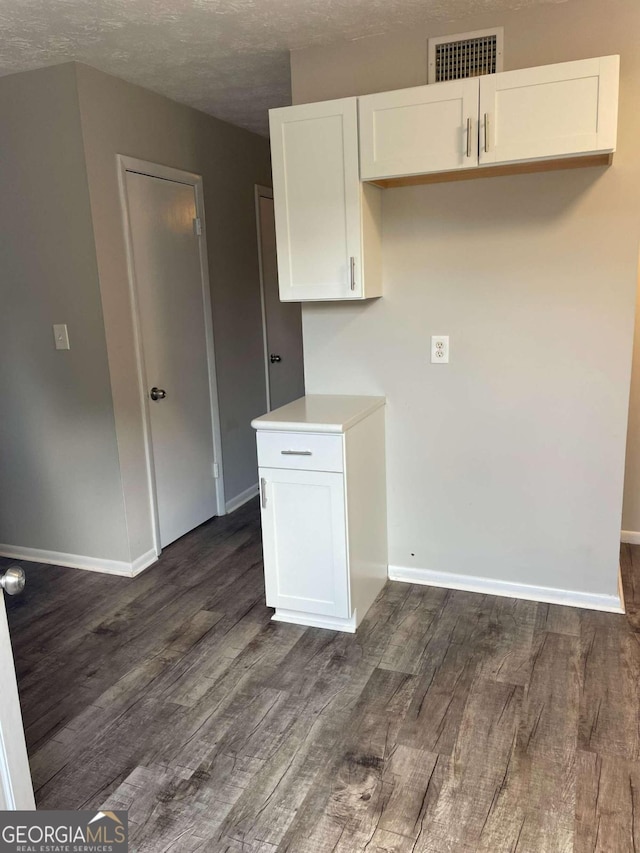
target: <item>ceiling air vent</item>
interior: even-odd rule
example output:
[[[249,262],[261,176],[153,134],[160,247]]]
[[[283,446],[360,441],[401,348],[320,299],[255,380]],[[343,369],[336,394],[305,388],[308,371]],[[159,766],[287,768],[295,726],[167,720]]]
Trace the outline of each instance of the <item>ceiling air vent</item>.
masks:
[[[429,55],[428,76],[429,83],[468,78],[502,71],[503,27],[492,29],[429,39],[428,46]]]

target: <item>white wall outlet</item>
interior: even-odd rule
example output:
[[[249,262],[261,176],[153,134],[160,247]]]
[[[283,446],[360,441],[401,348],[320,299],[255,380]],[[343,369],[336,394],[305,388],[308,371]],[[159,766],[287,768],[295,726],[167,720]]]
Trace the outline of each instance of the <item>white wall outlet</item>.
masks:
[[[436,364],[444,364],[449,363],[449,335],[433,335],[431,338],[431,363]]]
[[[70,350],[70,345],[67,326],[66,324],[54,324],[53,328],[55,347],[58,350]]]

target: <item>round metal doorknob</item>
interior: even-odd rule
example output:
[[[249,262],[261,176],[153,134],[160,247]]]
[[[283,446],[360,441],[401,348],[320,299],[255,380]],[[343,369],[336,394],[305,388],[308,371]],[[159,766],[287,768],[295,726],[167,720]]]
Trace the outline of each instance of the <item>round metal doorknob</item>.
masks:
[[[150,391],[150,398],[155,401],[165,399],[166,397],[166,392],[164,389],[160,389],[154,386]]]
[[[273,363],[278,363],[282,360],[280,355],[274,354],[270,354],[270,362]]]
[[[14,595],[22,592],[25,586],[26,580],[24,570],[16,566],[8,569],[2,577],[0,577],[0,586],[8,595]]]

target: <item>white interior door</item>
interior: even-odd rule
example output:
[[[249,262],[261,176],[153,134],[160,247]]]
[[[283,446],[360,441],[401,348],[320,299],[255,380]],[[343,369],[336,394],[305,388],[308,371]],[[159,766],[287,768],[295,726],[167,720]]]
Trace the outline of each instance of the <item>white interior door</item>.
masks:
[[[275,409],[304,395],[304,382],[301,307],[299,303],[281,301],[279,297],[273,196],[270,190],[257,188],[257,211],[263,315],[263,331],[265,343],[265,360],[269,410]]]
[[[0,810],[31,810],[35,808],[35,803],[25,741],[17,688],[16,677],[3,593],[0,588]]]
[[[217,502],[214,474],[214,449],[212,399],[207,344],[206,311],[208,307],[203,297],[205,283],[196,224],[196,194],[194,186],[134,172],[126,171],[126,186],[132,259],[150,427],[152,456],[160,547],[165,546],[216,514]]]

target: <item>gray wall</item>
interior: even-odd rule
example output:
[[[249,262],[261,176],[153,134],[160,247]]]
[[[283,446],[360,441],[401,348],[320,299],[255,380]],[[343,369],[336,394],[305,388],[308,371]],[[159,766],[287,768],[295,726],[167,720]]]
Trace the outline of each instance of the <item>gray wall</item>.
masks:
[[[271,184],[268,140],[81,64],[76,69],[88,177],[117,432],[132,558],[152,548],[149,498],[146,487],[141,406],[135,376],[135,357],[116,163],[117,153],[197,173],[203,176],[218,387],[221,421],[225,486],[227,501],[257,482],[255,439],[249,420],[266,410],[254,193],[254,184]]]
[[[101,303],[100,298],[74,68],[66,65],[0,78],[0,416],[0,543],[114,560],[128,560],[126,530]],[[69,352],[54,351],[52,327],[54,323],[68,323],[71,347]]]
[[[505,70],[613,53],[622,54],[619,144],[613,167],[386,190],[383,195],[384,298],[367,304],[303,305],[306,393],[385,393],[387,399],[390,564],[605,595],[617,594],[618,554],[640,226],[640,160],[638,156],[640,85],[640,6],[636,0],[576,0],[450,23],[430,32],[424,29],[291,53],[293,101],[307,102],[426,83],[426,37],[505,25]],[[429,364],[429,339],[431,334],[451,335],[451,364],[445,367]],[[629,463],[636,470],[640,461],[637,444]]]
[[[254,184],[271,184],[267,140],[85,66],[72,63],[0,78],[0,261],[0,398],[3,412],[0,421],[0,543],[16,548],[33,548],[101,559],[131,562],[154,547],[142,432],[142,411],[138,391],[116,157],[117,152],[203,175],[226,495],[230,500],[256,482],[255,438],[249,420],[266,410],[254,194]],[[51,324],[68,323],[72,350],[55,352]]]

